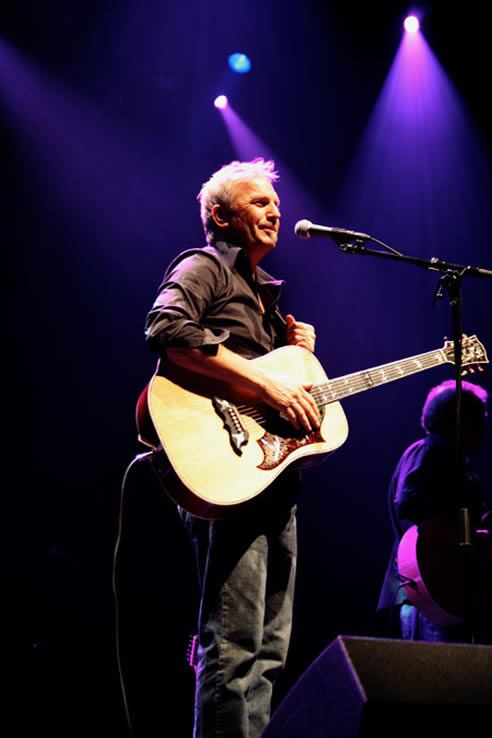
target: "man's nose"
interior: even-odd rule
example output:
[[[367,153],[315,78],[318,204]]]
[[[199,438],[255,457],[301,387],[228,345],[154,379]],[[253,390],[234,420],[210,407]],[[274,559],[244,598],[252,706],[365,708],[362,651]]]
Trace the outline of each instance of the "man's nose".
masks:
[[[271,203],[268,210],[268,218],[276,220],[280,219],[281,215],[279,207],[274,203]]]

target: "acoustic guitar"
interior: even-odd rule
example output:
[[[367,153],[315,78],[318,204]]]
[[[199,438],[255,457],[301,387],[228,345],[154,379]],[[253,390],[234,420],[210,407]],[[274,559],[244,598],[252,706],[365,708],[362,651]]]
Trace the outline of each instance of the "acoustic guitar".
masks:
[[[313,385],[310,391],[320,410],[322,419],[320,429],[309,433],[297,430],[277,412],[257,399],[251,392],[184,370],[169,362],[160,362],[155,374],[137,402],[136,418],[140,441],[155,449],[165,451],[153,455],[154,468],[169,494],[176,503],[198,517],[213,519],[233,515],[236,507],[251,501],[271,484],[276,477],[290,466],[305,466],[320,462],[344,443],[348,435],[348,423],[340,402],[344,398],[446,363],[454,363],[453,341],[445,341],[442,348],[329,380],[317,358],[306,349],[296,346],[285,346],[253,360],[267,371],[303,383]],[[462,366],[489,363],[485,349],[476,336],[462,338]]]
[[[476,608],[477,612],[488,612],[492,618],[492,531],[485,527],[475,530],[472,537],[470,550],[465,551],[459,542],[457,533],[437,518],[430,518],[417,525],[412,525],[403,535],[398,548],[397,559],[399,575],[408,600],[431,622],[441,625],[451,625],[463,622],[465,615],[465,588],[467,581],[470,588],[470,605]],[[468,562],[464,559],[468,554]]]

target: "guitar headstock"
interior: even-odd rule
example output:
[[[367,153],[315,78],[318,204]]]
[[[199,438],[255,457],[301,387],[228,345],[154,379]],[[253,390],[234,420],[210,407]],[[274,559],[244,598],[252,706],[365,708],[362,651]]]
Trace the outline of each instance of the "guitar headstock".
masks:
[[[461,343],[462,363],[462,367],[477,365],[488,364],[489,362],[485,348],[476,336],[469,336],[463,335]],[[455,363],[454,350],[454,342],[450,340],[446,340],[442,350],[445,356],[446,361],[453,364]]]

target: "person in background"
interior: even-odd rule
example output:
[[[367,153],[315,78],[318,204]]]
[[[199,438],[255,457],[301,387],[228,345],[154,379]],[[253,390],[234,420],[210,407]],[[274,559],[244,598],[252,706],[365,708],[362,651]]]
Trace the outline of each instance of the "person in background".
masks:
[[[488,394],[482,387],[466,381],[462,381],[461,426],[462,461],[457,462],[456,447],[456,380],[446,380],[430,390],[425,400],[421,415],[421,425],[426,435],[410,445],[402,455],[391,478],[388,493],[389,514],[394,534],[394,543],[380,595],[377,609],[385,618],[386,635],[411,640],[450,642],[466,642],[470,640],[469,624],[464,622],[440,624],[432,621],[409,601],[399,575],[397,556],[401,539],[410,526],[422,524],[426,521],[437,521],[453,533],[457,546],[460,527],[460,509],[466,504],[470,512],[471,530],[477,530],[487,509],[487,502],[481,490],[477,475],[473,472],[469,457],[479,449],[486,435]],[[480,623],[479,640],[489,642],[491,630],[487,623],[492,613],[474,613]]]

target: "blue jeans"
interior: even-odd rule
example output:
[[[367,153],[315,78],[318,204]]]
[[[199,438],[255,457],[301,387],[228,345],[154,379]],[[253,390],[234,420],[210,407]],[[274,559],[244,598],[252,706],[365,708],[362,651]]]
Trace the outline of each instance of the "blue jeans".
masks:
[[[196,678],[194,738],[259,738],[269,720],[273,685],[286,660],[291,633],[296,557],[296,505],[277,498],[272,505],[260,506],[253,512],[235,519],[208,521],[197,519],[182,510],[182,516],[195,549],[201,592],[199,628],[198,666]]]
[[[422,615],[415,606],[405,603],[400,607],[400,621],[402,634],[402,638],[406,640],[416,640],[434,642],[467,642],[466,632],[464,626],[459,624],[453,625],[439,625],[432,622]]]
[[[424,616],[412,605],[405,603],[400,607],[400,622],[403,639],[450,643],[476,643],[492,645],[491,609],[487,607],[475,613],[476,621],[473,628],[473,635],[469,628],[465,628],[465,624],[439,625],[430,621]]]

